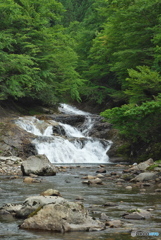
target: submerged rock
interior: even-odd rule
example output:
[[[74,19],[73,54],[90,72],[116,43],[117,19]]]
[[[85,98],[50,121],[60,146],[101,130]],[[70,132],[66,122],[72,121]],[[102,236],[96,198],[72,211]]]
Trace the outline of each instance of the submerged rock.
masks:
[[[51,176],[56,175],[57,170],[55,166],[52,164],[51,163],[45,155],[35,155],[37,156],[32,156],[30,157],[22,163],[21,168],[23,175],[27,175],[27,176],[31,174],[35,174],[41,176]]]
[[[94,220],[88,215],[88,211],[84,208],[82,204],[71,202],[68,201],[63,198],[59,197],[45,197],[41,196],[36,198],[35,197],[29,198],[28,199],[25,203],[25,205],[30,206],[32,205],[34,207],[36,211],[31,213],[29,218],[25,219],[23,223],[20,226],[20,228],[27,229],[39,229],[44,230],[61,232],[78,231],[88,231],[101,230],[105,228],[104,224],[99,221],[95,220]]]

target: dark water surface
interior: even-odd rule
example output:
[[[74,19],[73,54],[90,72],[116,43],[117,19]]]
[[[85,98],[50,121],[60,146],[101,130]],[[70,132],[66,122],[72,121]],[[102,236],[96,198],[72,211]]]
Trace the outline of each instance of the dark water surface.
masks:
[[[98,232],[90,232],[68,233],[63,234],[43,231],[31,231],[19,229],[18,226],[23,220],[16,220],[12,217],[4,216],[0,216],[0,239],[21,240],[84,240],[82,239],[91,240],[129,240],[133,239],[137,240],[144,239],[161,239],[161,198],[161,194],[154,192],[155,188],[151,187],[146,188],[146,191],[143,195],[138,188],[131,190],[133,191],[126,190],[124,186],[118,187],[114,181],[107,181],[104,185],[90,186],[82,184],[82,177],[86,175],[96,175],[96,170],[98,166],[80,166],[82,167],[68,168],[66,172],[59,172],[56,176],[48,177],[42,177],[42,183],[34,183],[30,184],[24,183],[22,178],[18,179],[9,179],[9,176],[0,176],[0,187],[4,191],[0,191],[0,208],[6,203],[22,203],[28,196],[38,195],[49,188],[58,189],[62,196],[68,200],[73,201],[79,196],[84,198],[83,204],[89,209],[90,215],[99,218],[102,212],[106,213],[110,220],[119,219],[123,221],[126,227],[122,228],[111,228]],[[152,212],[153,218],[148,220],[126,220],[121,218],[121,216],[125,211],[136,208],[149,209],[154,209]],[[158,237],[146,236],[132,237],[130,232],[134,227],[145,232],[159,232],[160,236]],[[118,171],[122,172],[122,169],[110,164],[106,166],[107,172]],[[119,206],[111,207],[104,207],[103,204],[107,202],[116,202]]]

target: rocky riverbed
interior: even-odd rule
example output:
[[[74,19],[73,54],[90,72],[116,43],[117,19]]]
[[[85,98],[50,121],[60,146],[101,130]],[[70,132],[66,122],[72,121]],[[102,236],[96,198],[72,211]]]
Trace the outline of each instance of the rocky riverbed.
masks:
[[[98,240],[124,240],[135,239],[140,240],[141,234],[147,238],[153,239],[160,239],[161,215],[161,206],[160,202],[161,186],[161,162],[150,159],[140,164],[129,165],[124,162],[120,164],[104,161],[108,164],[73,164],[52,164],[45,155],[39,154],[35,146],[34,141],[37,136],[30,131],[32,127],[38,127],[42,134],[48,126],[52,124],[52,132],[53,136],[59,136],[67,140],[67,136],[61,124],[52,121],[58,120],[65,123],[69,123],[76,127],[81,131],[86,131],[86,115],[72,115],[48,113],[34,118],[33,119],[35,125],[31,125],[28,121],[23,130],[17,123],[19,117],[14,115],[1,119],[0,128],[0,218],[0,237],[4,239],[17,240],[36,240],[51,240],[77,240],[81,239]],[[79,139],[83,147],[90,138],[98,139],[101,145],[96,148],[103,146],[112,137],[110,124],[104,122],[99,116],[92,116],[91,120],[94,121],[92,128],[87,128],[86,143],[84,137]],[[117,158],[116,151],[121,142],[114,133],[112,149],[108,151],[110,158],[114,156],[116,161],[122,160]],[[73,137],[68,141],[72,143],[75,139]],[[24,121],[32,119],[27,116]],[[90,156],[91,163],[94,158]]]
[[[14,239],[12,240],[23,239],[38,239],[114,239],[133,239],[132,234],[136,234],[138,231],[142,231],[145,235],[152,232],[156,233],[160,233],[161,221],[161,206],[160,202],[161,186],[160,166],[159,163],[154,163],[152,159],[138,165],[131,166],[119,164],[97,165],[93,166],[87,165],[72,166],[68,165],[57,166],[57,172],[55,176],[39,176],[34,174],[34,172],[30,173],[29,176],[24,176],[21,170],[23,162],[20,158],[12,157],[10,159],[3,157],[2,165],[0,167],[1,195],[1,208],[0,212],[1,224],[0,236],[6,239]],[[56,234],[51,231],[42,231],[43,226],[45,230],[45,222],[41,227],[36,230],[24,230],[18,227],[20,224],[22,227],[26,220],[20,218],[19,212],[26,200],[34,197],[37,199],[47,196],[51,198],[61,198],[65,202],[71,202],[82,206],[88,211],[92,221],[98,221],[102,224],[98,231],[94,232],[82,232],[79,236],[71,232],[64,235],[62,232]],[[49,204],[46,202],[43,206],[43,208]],[[140,236],[136,236],[135,239],[140,239]],[[160,239],[159,236],[155,236],[155,239]],[[46,192],[49,188],[51,190]],[[37,206],[37,209],[41,206]]]

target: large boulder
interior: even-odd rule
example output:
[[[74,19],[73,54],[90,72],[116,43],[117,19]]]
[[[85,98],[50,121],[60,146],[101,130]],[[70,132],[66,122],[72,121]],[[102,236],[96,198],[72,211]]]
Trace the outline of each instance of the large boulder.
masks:
[[[132,180],[131,178],[131,182],[143,181],[148,181],[153,180],[157,178],[159,176],[157,172],[145,172],[141,173],[134,178]]]
[[[60,197],[46,196],[31,196],[25,200],[21,206],[21,208],[16,213],[16,217],[19,218],[26,218],[32,213],[36,211],[38,211],[38,209],[40,209],[44,206],[51,203],[55,204],[55,202],[63,202],[64,200],[64,199]]]
[[[145,171],[148,167],[152,165],[154,162],[152,158],[151,158],[146,161],[139,163],[139,164],[134,166],[129,169],[130,171],[137,170]]]
[[[24,158],[31,156],[36,154],[36,150],[34,145],[31,143],[35,138],[36,137],[32,134],[27,132],[15,124],[14,125],[14,120],[10,119],[12,120],[8,120],[2,124],[0,124],[0,149],[1,155],[5,156],[9,156],[12,155]]]
[[[40,196],[39,199],[33,197],[31,200],[30,197],[27,201],[29,206],[29,204],[32,204],[35,208],[36,206],[36,211],[30,214],[30,216],[26,219],[24,221],[20,226],[20,228],[27,229],[37,229],[53,231],[60,232],[79,231],[100,230],[104,229],[104,224],[99,221],[95,220],[94,220],[89,216],[88,212],[84,207],[82,204],[78,203],[70,202],[60,197],[46,197]],[[42,205],[43,201],[45,202],[46,200],[46,204]]]
[[[28,176],[31,174],[35,174],[41,176],[51,176],[56,175],[57,169],[48,159],[45,155],[38,155],[34,156],[31,156],[24,161],[23,162],[21,166],[21,168],[23,175]]]

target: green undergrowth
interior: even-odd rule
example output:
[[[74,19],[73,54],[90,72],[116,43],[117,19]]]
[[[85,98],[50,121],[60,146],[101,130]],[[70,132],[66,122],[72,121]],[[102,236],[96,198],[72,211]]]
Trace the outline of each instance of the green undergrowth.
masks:
[[[157,167],[161,167],[161,160],[158,160],[153,163],[155,164],[153,164],[147,168],[147,170],[152,171]]]

